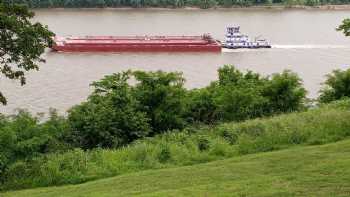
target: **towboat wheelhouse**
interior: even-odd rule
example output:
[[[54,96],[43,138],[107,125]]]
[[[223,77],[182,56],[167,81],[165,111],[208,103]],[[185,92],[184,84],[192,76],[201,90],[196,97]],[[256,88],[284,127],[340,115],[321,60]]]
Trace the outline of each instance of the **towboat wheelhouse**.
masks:
[[[223,43],[223,47],[232,49],[243,48],[271,48],[271,46],[268,41],[267,41],[264,39],[256,39],[253,41],[251,41],[249,37],[246,35],[240,33],[240,27],[238,26],[228,26],[226,30],[225,39]]]

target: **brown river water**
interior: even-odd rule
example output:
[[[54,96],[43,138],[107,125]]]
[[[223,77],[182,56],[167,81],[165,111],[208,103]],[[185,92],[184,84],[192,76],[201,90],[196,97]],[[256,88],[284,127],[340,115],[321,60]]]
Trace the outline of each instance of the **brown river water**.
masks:
[[[217,68],[225,64],[232,64],[242,70],[252,70],[267,75],[289,69],[298,73],[308,91],[308,97],[313,98],[317,96],[325,75],[335,69],[345,69],[350,67],[350,39],[335,31],[335,27],[345,18],[350,16],[350,11],[342,10],[275,10],[271,9],[259,10],[136,10],[113,10],[109,9],[91,10],[63,10],[36,10],[35,20],[47,25],[58,35],[199,35],[205,33],[209,33],[217,39],[223,39],[225,27],[231,24],[240,24],[242,32],[252,37],[262,35],[270,41],[274,48],[263,49],[225,50],[220,54],[202,53],[63,53],[48,52],[44,54],[46,64],[41,65],[39,71],[33,71],[27,74],[27,82],[26,86],[20,86],[18,81],[11,81],[0,76],[0,89],[8,99],[8,106],[0,106],[0,112],[8,114],[13,113],[16,108],[25,108],[32,112],[47,112],[50,107],[56,108],[63,113],[72,106],[85,100],[91,91],[89,84],[93,81],[100,79],[105,75],[129,69],[138,70],[150,70],[181,71],[187,80],[186,88],[204,87],[217,78]]]

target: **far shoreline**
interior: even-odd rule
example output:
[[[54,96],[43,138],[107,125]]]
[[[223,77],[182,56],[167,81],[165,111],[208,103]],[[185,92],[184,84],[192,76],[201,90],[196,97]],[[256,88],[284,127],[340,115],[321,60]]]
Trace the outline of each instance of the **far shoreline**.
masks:
[[[201,10],[216,10],[223,11],[246,10],[253,10],[251,11],[258,10],[350,10],[350,4],[345,4],[347,5],[322,5],[314,6],[296,5],[292,6],[282,5],[256,5],[245,7],[236,6],[230,7],[222,7],[218,6],[210,8],[191,7],[187,6],[188,7],[142,7],[138,8],[130,7],[112,7],[90,8],[34,8],[31,10],[88,10],[95,10],[126,11],[131,10],[136,11],[134,10],[155,11],[168,11],[179,10],[189,11],[194,10],[192,11]]]

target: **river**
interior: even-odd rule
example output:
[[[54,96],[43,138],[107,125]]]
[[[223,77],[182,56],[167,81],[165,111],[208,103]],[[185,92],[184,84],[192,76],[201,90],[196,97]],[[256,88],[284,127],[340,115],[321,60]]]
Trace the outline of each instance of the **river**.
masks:
[[[0,112],[7,114],[13,113],[16,108],[25,108],[32,112],[47,112],[50,107],[56,108],[63,113],[72,106],[85,100],[91,91],[89,84],[93,81],[100,79],[105,75],[129,69],[148,70],[181,71],[187,80],[186,88],[204,87],[217,78],[217,69],[223,64],[232,64],[242,70],[248,69],[267,75],[289,69],[299,74],[308,92],[308,97],[313,98],[317,96],[325,75],[335,69],[345,69],[350,67],[350,39],[335,31],[336,26],[345,18],[350,16],[350,11],[324,10],[276,10],[272,9],[258,10],[247,9],[227,10],[152,10],[148,9],[132,10],[95,9],[89,10],[79,10],[56,9],[52,10],[36,10],[35,20],[47,25],[58,35],[199,35],[205,33],[209,33],[217,39],[223,39],[225,27],[230,24],[241,24],[241,30],[252,37],[262,35],[271,41],[273,49],[237,50],[225,50],[220,54],[202,53],[80,53],[60,53],[48,52],[43,55],[47,62],[41,65],[39,71],[32,71],[27,74],[27,82],[26,86],[20,86],[18,81],[12,81],[0,77],[0,89],[8,100],[8,106],[0,106]]]

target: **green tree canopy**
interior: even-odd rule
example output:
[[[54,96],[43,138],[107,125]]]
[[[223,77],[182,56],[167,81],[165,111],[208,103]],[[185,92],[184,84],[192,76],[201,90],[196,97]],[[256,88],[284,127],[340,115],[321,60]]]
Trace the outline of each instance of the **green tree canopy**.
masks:
[[[34,13],[28,10],[25,6],[0,2],[0,71],[5,77],[20,81],[21,85],[25,85],[25,72],[33,69],[38,70],[38,63],[45,61],[39,56],[44,52],[45,48],[50,46],[53,43],[51,38],[54,34],[48,30],[48,28],[39,23],[33,23],[29,20],[34,16]],[[6,99],[0,91],[0,103],[6,104]]]
[[[349,19],[344,19],[342,23],[337,29],[337,31],[341,31],[343,32],[345,36],[350,36],[350,19],[348,18]]]
[[[140,103],[140,110],[147,113],[151,120],[151,124],[154,134],[173,129],[177,129],[181,128],[185,125],[185,121],[183,117],[185,111],[184,98],[185,100],[186,91],[184,87],[183,87],[185,79],[182,77],[182,73],[173,72],[167,73],[162,71],[152,72],[136,71],[132,73],[138,82],[134,89],[134,94],[136,98]]]
[[[305,89],[302,85],[302,80],[297,74],[292,72],[288,70],[286,70],[280,73],[273,74],[271,78],[266,84],[263,91],[263,95],[269,100],[267,107],[272,114],[277,113],[284,113],[288,112],[297,111],[303,109],[307,91]]]
[[[68,118],[72,129],[72,134],[71,138],[76,146],[86,149],[101,147],[119,147],[127,144],[133,141],[133,140],[147,136],[150,130],[149,121],[145,113],[137,110],[139,104],[132,94],[132,87],[127,83],[130,76],[130,72],[123,72],[107,76],[101,80],[93,83],[92,85],[96,91],[89,97],[88,101],[74,107],[70,110]]]
[[[187,116],[190,121],[197,121],[209,123],[220,121],[239,121],[251,118],[258,117],[287,112],[297,111],[303,109],[305,100],[306,92],[302,85],[302,81],[297,74],[289,71],[285,71],[279,74],[274,74],[269,77],[265,77],[251,71],[242,72],[231,65],[226,65],[218,69],[218,80],[213,82],[207,87],[190,91],[188,98]]]
[[[321,94],[319,98],[320,102],[327,103],[336,100],[342,99],[346,97],[350,97],[350,69],[344,71],[338,70],[334,70],[332,73],[327,75],[327,79],[322,90],[321,89]]]

